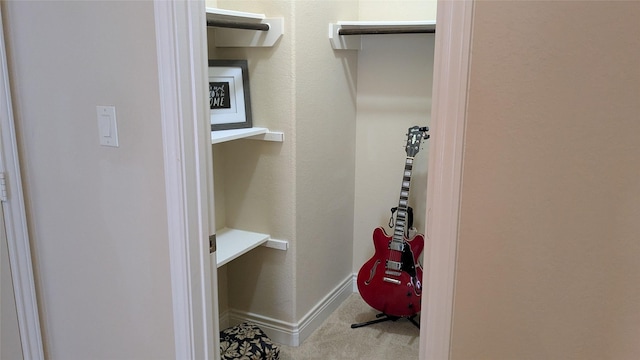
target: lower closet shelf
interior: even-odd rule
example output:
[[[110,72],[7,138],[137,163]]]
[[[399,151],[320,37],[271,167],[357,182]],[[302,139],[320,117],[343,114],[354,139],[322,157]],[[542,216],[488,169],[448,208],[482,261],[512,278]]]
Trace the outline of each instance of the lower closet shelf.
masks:
[[[271,131],[267,128],[255,127],[249,128],[222,130],[211,131],[211,140],[212,144],[216,144],[239,139],[244,139],[259,140],[280,142],[284,142],[284,133],[275,131]]]
[[[216,259],[217,267],[220,267],[243,254],[265,243],[270,239],[270,235],[228,228],[224,228],[217,231],[216,238],[216,245],[217,249],[216,254]]]

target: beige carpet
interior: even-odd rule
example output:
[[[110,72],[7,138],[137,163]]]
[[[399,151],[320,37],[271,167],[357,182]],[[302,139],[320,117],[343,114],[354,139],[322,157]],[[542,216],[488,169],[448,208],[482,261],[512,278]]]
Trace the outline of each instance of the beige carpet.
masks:
[[[351,323],[358,323],[374,319],[378,312],[368,306],[362,299],[359,294],[352,294],[341,305],[317,330],[298,347],[291,347],[280,345],[281,360],[311,360],[315,359],[330,360],[349,360],[353,359],[382,360],[418,360],[419,344],[419,329],[406,319],[400,319],[394,322],[389,321],[355,329],[350,328]]]

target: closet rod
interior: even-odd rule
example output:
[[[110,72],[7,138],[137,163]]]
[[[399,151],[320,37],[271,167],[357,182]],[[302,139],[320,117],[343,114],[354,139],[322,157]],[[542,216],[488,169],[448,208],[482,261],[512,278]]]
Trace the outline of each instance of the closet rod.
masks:
[[[407,27],[384,27],[376,28],[371,27],[367,28],[354,28],[350,29],[346,28],[342,28],[338,29],[338,35],[367,35],[390,34],[400,34],[423,33],[435,33],[435,28],[413,27],[415,28]]]
[[[251,30],[264,31],[270,31],[270,25],[266,23],[258,23],[244,22],[228,20],[222,20],[216,19],[218,20],[207,20],[207,26],[212,27],[217,27],[230,28]]]

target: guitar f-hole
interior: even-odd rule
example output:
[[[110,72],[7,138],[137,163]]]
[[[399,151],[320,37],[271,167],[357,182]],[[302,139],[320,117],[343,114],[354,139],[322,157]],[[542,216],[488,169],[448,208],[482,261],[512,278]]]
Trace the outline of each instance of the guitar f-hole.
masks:
[[[376,261],[372,267],[370,273],[369,279],[366,282],[365,280],[365,285],[369,285],[373,279],[375,275],[378,264],[379,266],[380,260],[376,260]]]

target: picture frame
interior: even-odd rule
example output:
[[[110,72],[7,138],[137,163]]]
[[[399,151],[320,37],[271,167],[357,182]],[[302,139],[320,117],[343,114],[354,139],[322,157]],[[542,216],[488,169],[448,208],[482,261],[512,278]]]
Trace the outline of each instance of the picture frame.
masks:
[[[248,68],[248,64],[247,60],[209,60],[208,65],[209,103],[211,131],[247,128],[252,127],[252,118]]]

